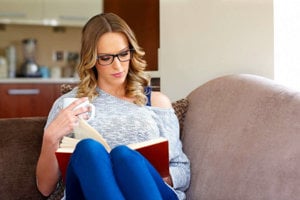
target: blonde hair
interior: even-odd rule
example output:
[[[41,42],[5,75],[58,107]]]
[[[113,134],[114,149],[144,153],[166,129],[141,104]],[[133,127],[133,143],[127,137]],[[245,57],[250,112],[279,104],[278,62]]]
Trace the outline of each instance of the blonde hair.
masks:
[[[147,101],[147,98],[144,93],[144,88],[150,84],[150,76],[144,71],[146,67],[146,62],[142,57],[146,54],[139,45],[133,32],[124,20],[112,13],[105,13],[94,16],[90,19],[83,28],[81,42],[80,62],[77,68],[80,80],[78,87],[77,97],[82,97],[87,96],[91,101],[100,94],[96,91],[98,75],[95,67],[97,56],[97,43],[99,39],[104,33],[111,32],[118,32],[122,33],[127,37],[129,44],[129,48],[134,49],[132,58],[130,61],[128,74],[126,78],[125,96],[130,98],[134,98],[134,103],[138,105],[145,105]]]

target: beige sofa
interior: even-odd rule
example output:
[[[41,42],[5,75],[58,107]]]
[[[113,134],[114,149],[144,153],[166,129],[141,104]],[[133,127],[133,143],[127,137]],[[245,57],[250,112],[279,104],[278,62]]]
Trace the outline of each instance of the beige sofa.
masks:
[[[182,100],[173,104],[182,123],[182,138],[184,150],[191,161],[191,185],[187,192],[187,199],[194,200],[293,200],[300,199],[300,93],[284,87],[264,78],[251,75],[229,75],[212,80],[192,91],[186,98],[189,103],[186,111],[186,101]],[[47,118],[0,119],[0,175],[1,179],[0,190],[0,198],[5,200],[28,199],[43,199],[35,187],[35,165],[40,149],[44,124]]]

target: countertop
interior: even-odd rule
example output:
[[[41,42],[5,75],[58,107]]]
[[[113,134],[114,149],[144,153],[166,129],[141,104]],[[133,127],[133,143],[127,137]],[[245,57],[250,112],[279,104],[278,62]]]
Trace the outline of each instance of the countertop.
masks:
[[[60,84],[63,83],[68,83],[73,84],[71,83],[76,83],[80,80],[77,78],[0,78],[0,84],[4,84],[27,83],[34,83],[39,84],[56,83]]]
[[[56,83],[60,84],[61,83],[70,83],[70,84],[79,82],[79,79],[77,78],[0,78],[0,84],[5,84],[10,83],[8,84],[21,83],[38,83],[36,84]],[[151,74],[149,75],[153,78],[159,78],[160,76],[160,72],[158,71],[146,71]]]

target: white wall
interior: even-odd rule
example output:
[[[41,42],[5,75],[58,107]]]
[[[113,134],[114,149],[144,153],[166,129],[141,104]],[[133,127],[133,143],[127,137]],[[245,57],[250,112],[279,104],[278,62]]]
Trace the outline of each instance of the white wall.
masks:
[[[241,73],[248,73],[260,75],[269,78],[273,78],[274,74],[273,37],[273,0],[160,0],[160,41],[159,64],[159,73],[161,77],[161,88],[162,92],[169,96],[172,101],[186,96],[194,89],[207,81],[222,75]]]
[[[300,91],[300,81],[299,77],[300,71],[300,61],[299,57],[300,47],[300,20],[300,1],[290,0],[273,0],[274,14],[274,79],[281,84],[285,85],[296,90]]]

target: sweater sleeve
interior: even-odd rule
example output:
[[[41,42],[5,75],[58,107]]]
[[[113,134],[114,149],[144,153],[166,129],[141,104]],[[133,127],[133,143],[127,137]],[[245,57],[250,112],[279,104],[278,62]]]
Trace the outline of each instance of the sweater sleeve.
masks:
[[[159,108],[151,107],[155,114],[157,123],[160,131],[160,135],[168,139],[169,143],[169,151],[170,169],[171,177],[173,182],[173,186],[175,190],[185,191],[188,187],[190,182],[190,161],[184,153],[182,149],[182,143],[179,137],[179,123],[177,118],[173,109],[163,109]]]

